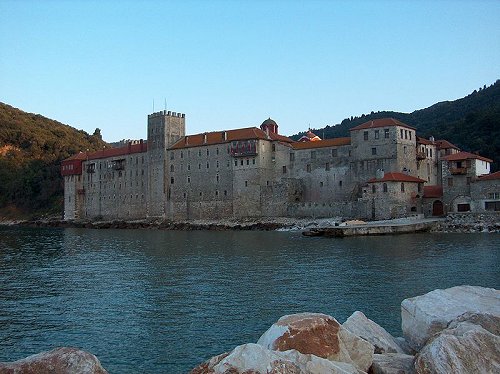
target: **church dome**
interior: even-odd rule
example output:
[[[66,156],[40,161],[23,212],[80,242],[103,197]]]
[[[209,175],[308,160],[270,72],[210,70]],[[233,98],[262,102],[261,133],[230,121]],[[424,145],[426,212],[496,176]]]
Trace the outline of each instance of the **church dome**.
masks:
[[[262,123],[261,127],[266,126],[277,126],[277,124],[273,119],[269,118],[267,119]]]

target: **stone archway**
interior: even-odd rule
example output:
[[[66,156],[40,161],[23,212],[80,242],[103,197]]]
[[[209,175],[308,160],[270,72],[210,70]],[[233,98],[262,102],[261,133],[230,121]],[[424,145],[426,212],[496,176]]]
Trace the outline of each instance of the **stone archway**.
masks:
[[[436,200],[433,202],[432,209],[432,215],[435,216],[440,216],[444,215],[444,207],[442,201],[438,200]]]

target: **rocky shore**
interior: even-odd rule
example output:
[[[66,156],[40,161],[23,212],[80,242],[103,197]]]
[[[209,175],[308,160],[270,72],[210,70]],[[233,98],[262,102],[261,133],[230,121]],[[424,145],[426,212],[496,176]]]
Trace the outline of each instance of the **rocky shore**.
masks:
[[[148,219],[131,221],[119,220],[106,221],[84,220],[65,221],[57,218],[48,218],[29,220],[4,220],[0,219],[0,225],[11,225],[33,227],[85,228],[98,229],[148,229],[171,230],[210,230],[214,231],[235,230],[252,230],[269,231],[273,230],[296,231],[315,229],[324,229],[336,227],[345,224],[345,220],[341,217],[323,218],[297,218],[279,217],[252,219],[229,219],[207,220],[173,221],[158,219]],[[451,213],[441,219],[436,220],[429,232],[442,233],[500,233],[500,212],[478,214],[468,213]],[[366,222],[371,224],[386,225],[417,222],[420,218],[410,217],[384,221]],[[358,224],[364,221],[351,221]]]
[[[303,313],[283,316],[265,331],[256,343],[243,344],[228,352],[216,355],[192,369],[189,374],[398,374],[500,373],[500,290],[466,285],[445,289],[438,289],[423,295],[403,300],[401,310],[403,337],[394,337],[360,311],[355,312],[342,324],[330,315],[315,313]],[[0,374],[17,373],[106,374],[105,370],[94,355],[74,348],[63,347],[31,356],[11,363],[0,363]]]

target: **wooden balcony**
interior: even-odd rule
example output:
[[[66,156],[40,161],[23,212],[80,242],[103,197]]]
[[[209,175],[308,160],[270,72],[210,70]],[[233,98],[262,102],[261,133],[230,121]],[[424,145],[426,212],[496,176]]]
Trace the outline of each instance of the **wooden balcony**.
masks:
[[[466,175],[467,173],[467,168],[463,167],[459,168],[451,168],[450,171],[452,175]]]
[[[425,152],[419,151],[416,154],[417,161],[418,160],[422,160],[426,159],[426,155]]]

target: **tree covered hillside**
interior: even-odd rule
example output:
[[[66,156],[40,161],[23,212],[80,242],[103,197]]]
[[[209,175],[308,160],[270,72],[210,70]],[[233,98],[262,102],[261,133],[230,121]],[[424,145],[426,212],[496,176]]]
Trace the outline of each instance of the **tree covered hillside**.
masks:
[[[36,114],[27,113],[0,102],[0,216],[9,216],[13,218],[20,215],[31,215],[35,213],[61,213],[63,206],[63,182],[60,173],[60,161],[80,151],[101,149],[107,145],[101,138],[99,129],[92,135],[55,121]]]
[[[476,90],[466,97],[453,101],[446,101],[435,104],[430,107],[409,113],[403,113],[388,111],[378,112],[342,120],[340,124],[333,126],[327,126],[322,129],[313,129],[317,134],[326,138],[349,136],[349,129],[370,120],[387,117],[392,117],[416,128],[418,135],[427,138],[433,135],[435,139],[446,139],[464,150],[477,153],[494,160],[493,170],[500,170],[500,80],[497,80],[493,85]],[[297,139],[305,133],[301,133],[291,137]]]

